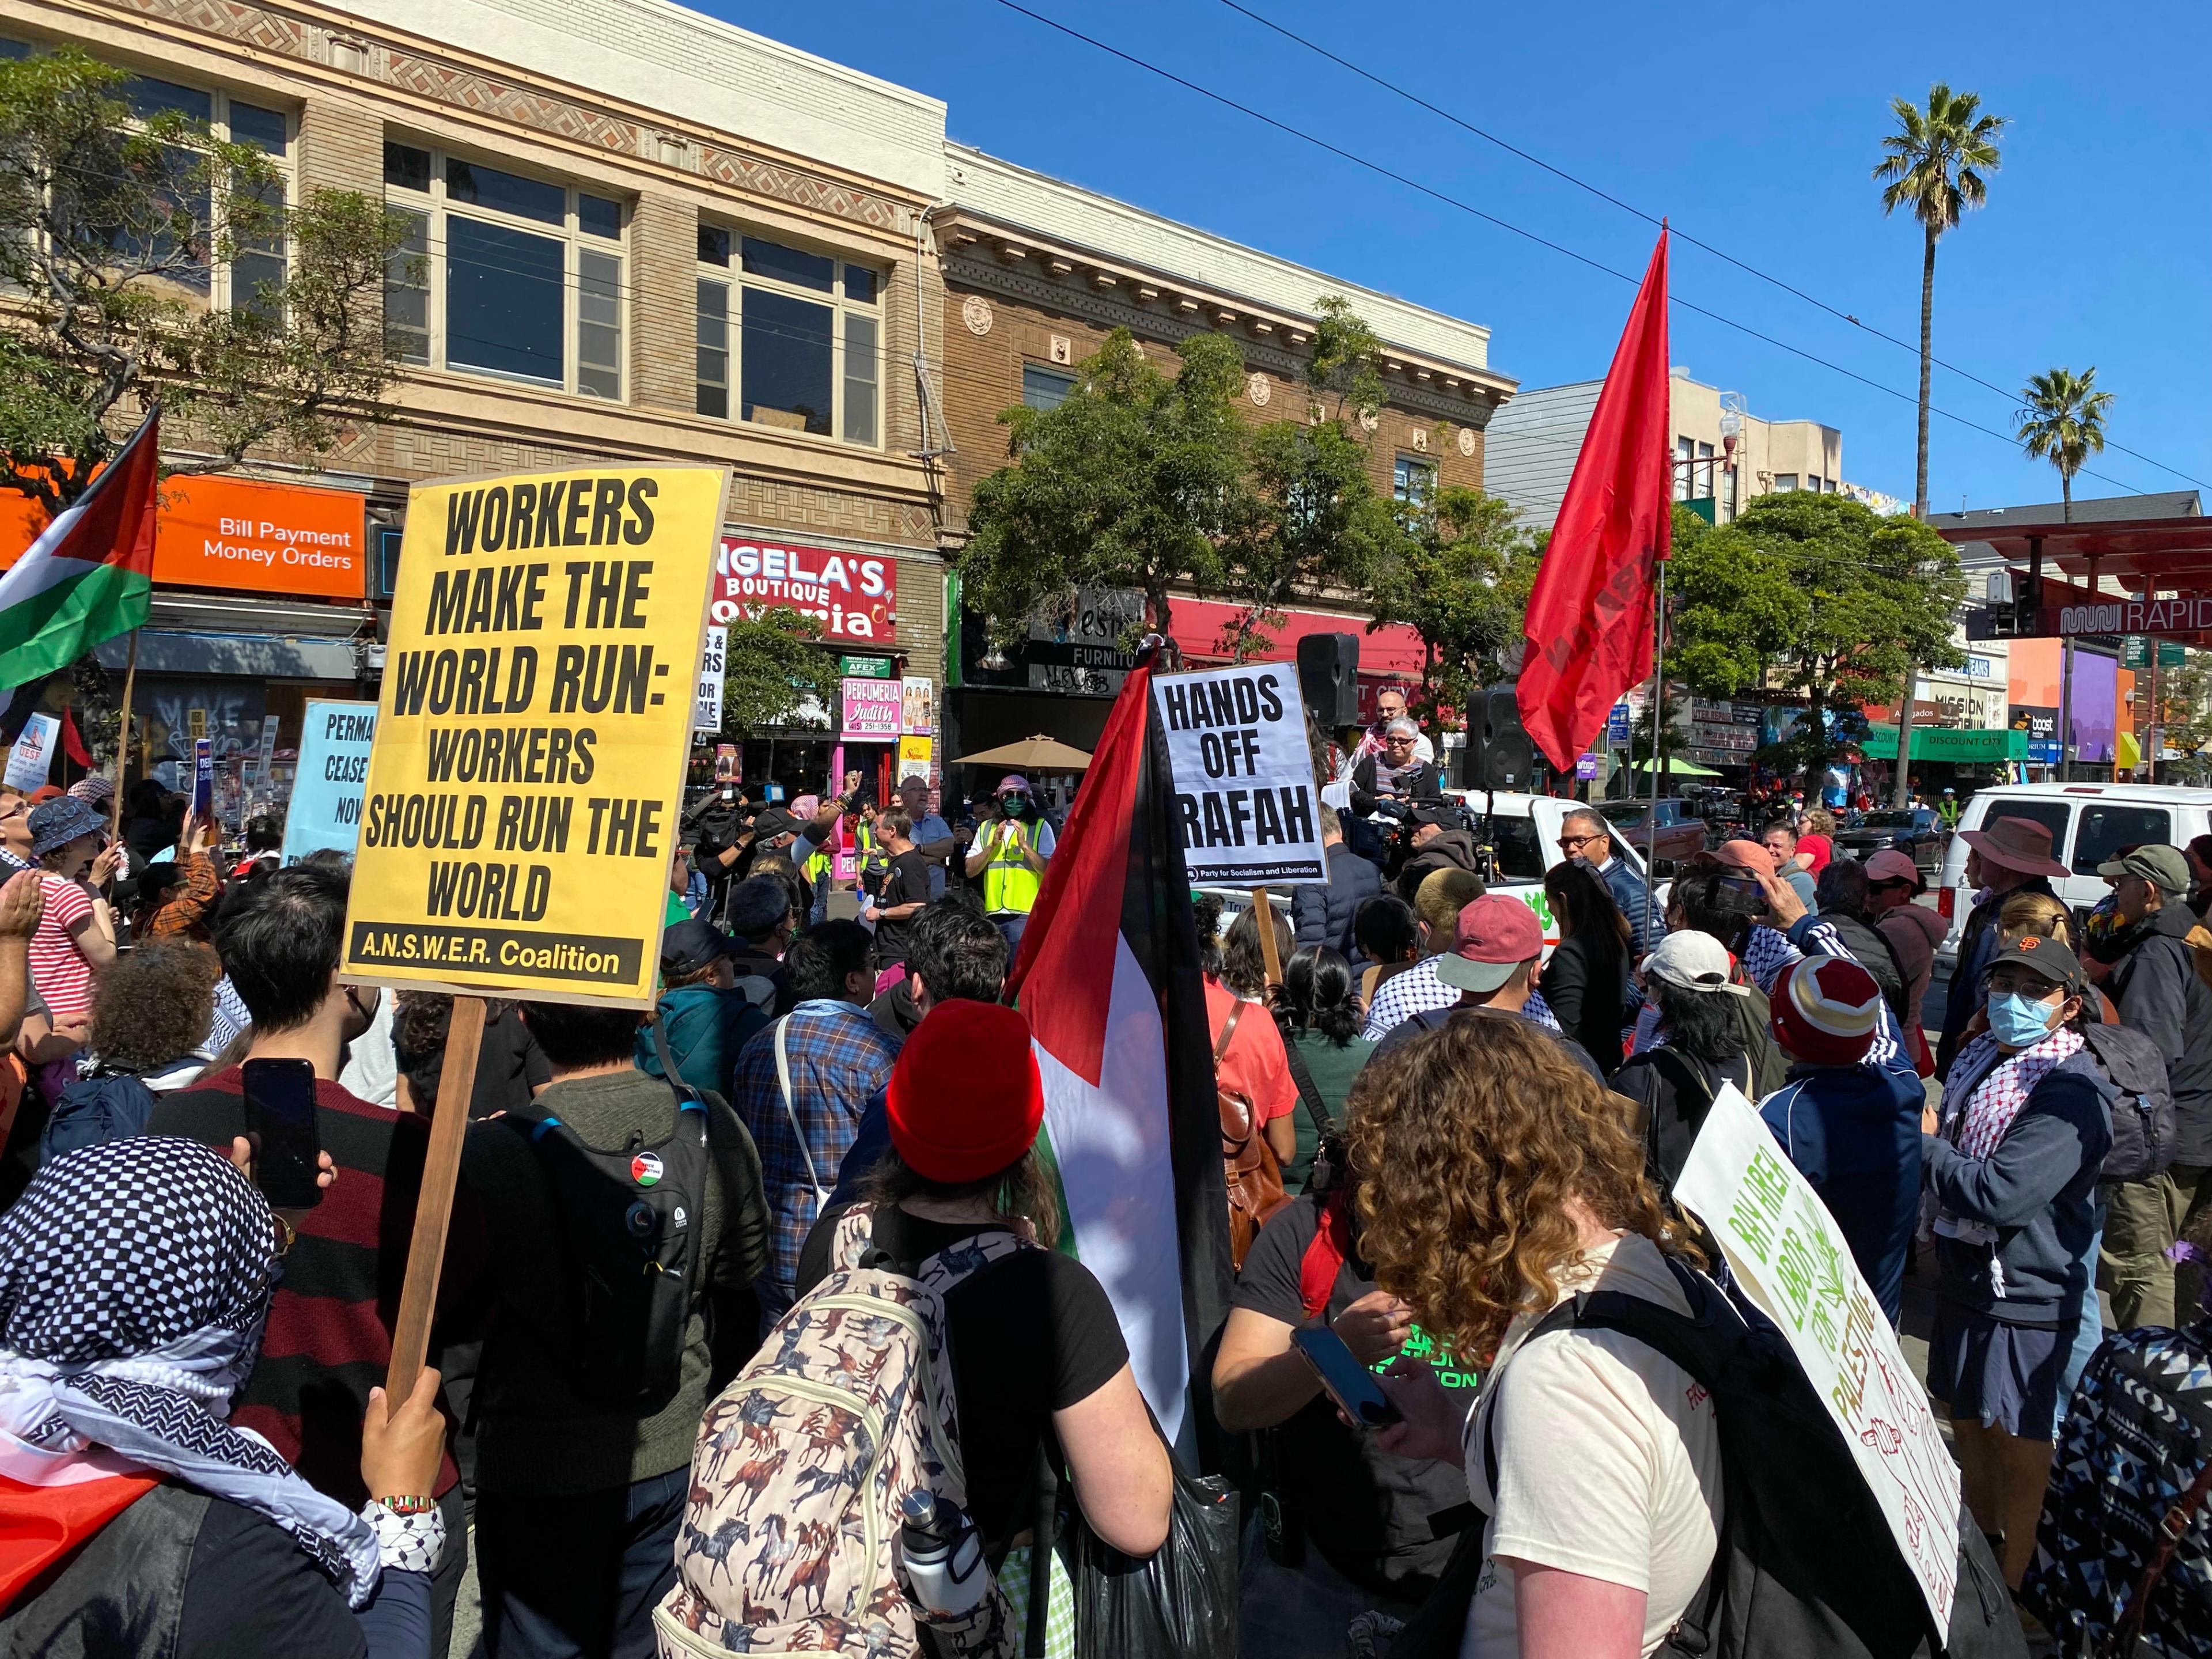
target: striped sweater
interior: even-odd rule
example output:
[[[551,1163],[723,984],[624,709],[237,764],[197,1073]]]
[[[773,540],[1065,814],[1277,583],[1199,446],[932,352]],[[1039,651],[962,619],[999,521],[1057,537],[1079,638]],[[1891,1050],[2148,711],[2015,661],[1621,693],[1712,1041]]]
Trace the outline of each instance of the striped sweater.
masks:
[[[365,1103],[331,1080],[317,1080],[319,1144],[332,1158],[338,1176],[319,1205],[306,1213],[271,1304],[258,1364],[234,1402],[232,1421],[263,1435],[316,1488],[354,1508],[368,1499],[360,1473],[361,1423],[370,1389],[382,1384],[387,1369],[428,1135],[428,1120]],[[225,1149],[246,1127],[240,1069],[234,1066],[190,1089],[161,1096],[147,1126],[149,1133],[180,1136]],[[440,1343],[479,1334],[453,1329],[455,1308],[475,1300],[486,1254],[481,1213],[465,1187],[458,1194],[441,1282],[441,1328],[434,1334],[430,1361],[436,1364]],[[449,1452],[441,1463],[434,1495],[442,1496],[459,1478]]]

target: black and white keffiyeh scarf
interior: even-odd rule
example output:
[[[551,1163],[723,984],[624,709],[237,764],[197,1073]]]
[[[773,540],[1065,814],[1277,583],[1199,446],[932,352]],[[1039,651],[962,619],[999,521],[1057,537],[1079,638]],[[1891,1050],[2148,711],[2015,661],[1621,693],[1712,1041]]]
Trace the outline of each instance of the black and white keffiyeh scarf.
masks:
[[[227,1423],[232,1394],[252,1370],[278,1271],[271,1215],[264,1199],[221,1153],[186,1139],[144,1136],[82,1149],[49,1162],[0,1223],[0,1433],[49,1453],[86,1453],[97,1447],[262,1514],[289,1533],[359,1608],[371,1596],[380,1569],[379,1543],[370,1524],[302,1480],[265,1441]]]

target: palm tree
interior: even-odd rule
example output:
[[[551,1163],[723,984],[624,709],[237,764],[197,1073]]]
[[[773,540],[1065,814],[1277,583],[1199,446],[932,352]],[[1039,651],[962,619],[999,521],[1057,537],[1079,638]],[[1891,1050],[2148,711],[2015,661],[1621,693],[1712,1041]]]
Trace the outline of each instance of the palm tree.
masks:
[[[1881,199],[1886,215],[1908,206],[1924,233],[1915,511],[1923,520],[1928,511],[1928,444],[1932,360],[1932,296],[1937,240],[1957,224],[1964,211],[1986,200],[1986,174],[2002,165],[1996,137],[2007,123],[2005,118],[1979,114],[1978,94],[1953,92],[1945,82],[1932,85],[1924,111],[1903,98],[1892,100],[1899,130],[1881,140],[1886,155],[1872,173],[1874,180],[1886,183]]]
[[[2060,473],[2064,505],[2063,518],[2071,522],[2071,480],[2090,456],[2105,449],[2105,421],[2114,394],[2094,389],[2094,366],[2077,376],[2063,366],[2032,377],[2023,392],[2016,437],[2031,458],[2049,460]]]
[[[2006,124],[2005,118],[1981,113],[1978,93],[1954,93],[1946,82],[1932,84],[1924,111],[1902,97],[1892,100],[1898,129],[1881,140],[1886,154],[1871,175],[1885,185],[1881,199],[1886,216],[1907,206],[1923,227],[1924,237],[1917,414],[1915,515],[1924,521],[1929,511],[1928,465],[1932,352],[1932,298],[1937,240],[1957,224],[1965,211],[1986,201],[1985,175],[2002,165],[1997,137]],[[1892,804],[1901,808],[1909,799],[1910,750],[1916,665],[1906,665]]]

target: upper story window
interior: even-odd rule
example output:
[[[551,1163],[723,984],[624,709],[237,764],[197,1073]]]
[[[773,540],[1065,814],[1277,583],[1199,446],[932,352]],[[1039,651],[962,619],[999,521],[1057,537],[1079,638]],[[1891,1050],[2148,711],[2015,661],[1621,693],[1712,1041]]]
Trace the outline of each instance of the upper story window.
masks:
[[[1416,509],[1425,509],[1434,498],[1437,469],[1432,460],[1401,453],[1395,458],[1393,471],[1393,496],[1398,502]]]
[[[1778,473],[1774,475],[1773,488],[1775,492],[1795,492],[1799,487],[1799,476],[1795,473]]]
[[[252,310],[272,303],[285,278],[288,258],[280,217],[290,198],[292,176],[289,118],[284,113],[230,94],[141,76],[124,84],[119,95],[139,122],[173,112],[205,125],[215,140],[258,145],[277,176],[254,198],[273,210],[276,222],[259,234],[242,238],[234,258],[226,263],[212,259],[171,272],[171,279],[208,297],[213,305]],[[185,204],[196,222],[216,228],[208,183],[204,173],[192,187],[195,199]]]
[[[698,232],[696,408],[702,413],[876,447],[881,434],[881,276],[875,269],[704,222]]]
[[[386,283],[386,319],[407,361],[619,400],[623,395],[623,352],[625,307],[623,204],[611,197],[402,142],[385,143],[386,203],[408,216],[410,231]]]
[[[1070,373],[1031,363],[1024,363],[1022,371],[1022,402],[1027,407],[1042,411],[1057,408],[1067,399],[1075,384],[1075,376]]]

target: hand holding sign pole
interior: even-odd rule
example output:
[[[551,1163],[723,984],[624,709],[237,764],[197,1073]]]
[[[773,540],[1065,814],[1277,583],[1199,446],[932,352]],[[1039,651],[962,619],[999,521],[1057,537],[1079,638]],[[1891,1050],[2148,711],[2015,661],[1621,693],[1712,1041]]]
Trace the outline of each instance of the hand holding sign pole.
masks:
[[[383,685],[368,760],[340,975],[344,981],[440,989],[457,994],[388,1378],[393,1398],[406,1398],[424,1356],[488,994],[643,1010],[653,1003],[671,856],[678,822],[726,471],[714,466],[608,467],[423,484],[411,492]]]

